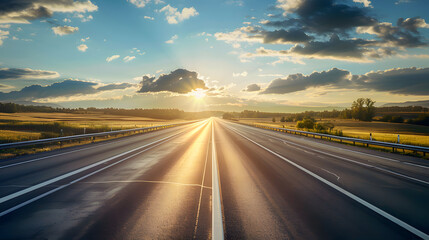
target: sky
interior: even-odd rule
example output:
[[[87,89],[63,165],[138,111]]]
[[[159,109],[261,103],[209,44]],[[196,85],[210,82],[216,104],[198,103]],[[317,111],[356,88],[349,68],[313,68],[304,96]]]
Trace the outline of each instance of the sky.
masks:
[[[177,108],[187,111],[220,110],[227,111],[255,110],[277,112],[295,112],[305,110],[318,110],[349,106],[358,97],[370,97],[380,106],[385,103],[429,100],[429,2],[424,0],[203,0],[3,0],[0,3],[0,101],[5,102],[52,104],[65,107],[166,108]]]

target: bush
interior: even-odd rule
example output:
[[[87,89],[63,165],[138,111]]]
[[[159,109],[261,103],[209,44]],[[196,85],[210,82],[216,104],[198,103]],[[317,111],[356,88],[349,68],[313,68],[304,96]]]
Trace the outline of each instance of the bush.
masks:
[[[315,120],[311,118],[306,118],[301,121],[298,121],[297,124],[297,128],[301,128],[312,129],[314,128]]]

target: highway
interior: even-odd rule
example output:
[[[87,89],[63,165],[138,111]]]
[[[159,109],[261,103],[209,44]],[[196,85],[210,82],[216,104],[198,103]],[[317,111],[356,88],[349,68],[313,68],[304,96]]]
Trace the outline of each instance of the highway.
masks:
[[[211,118],[194,123],[147,133],[0,161],[0,239],[429,239],[429,162],[422,159],[336,143],[242,125],[216,118]]]

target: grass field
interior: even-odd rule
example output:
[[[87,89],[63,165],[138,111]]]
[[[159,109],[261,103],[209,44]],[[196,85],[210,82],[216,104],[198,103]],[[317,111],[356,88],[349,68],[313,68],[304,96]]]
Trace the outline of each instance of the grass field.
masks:
[[[374,140],[389,142],[396,142],[398,133],[400,136],[400,143],[423,146],[429,146],[429,126],[424,126],[409,124],[398,123],[378,122],[364,122],[346,119],[319,119],[318,122],[332,122],[335,126],[334,130],[342,130],[344,136],[363,139],[368,139],[371,132]],[[271,118],[261,118],[259,119],[239,119],[240,122],[251,124],[259,124],[276,127],[283,127],[291,129],[296,129],[296,122],[287,122],[283,123],[278,121],[274,123]]]
[[[98,114],[93,113],[83,114],[59,113],[0,113],[0,143],[34,140],[45,138],[73,135],[87,133],[103,132],[112,130],[116,130],[138,128],[175,123],[182,122],[185,120],[164,120],[147,118],[130,116],[122,116]],[[42,146],[35,148],[30,148],[3,150],[0,151],[0,158],[10,157],[18,155],[27,154],[43,151],[49,151],[57,148],[92,142],[86,139],[85,141],[68,143],[61,145]],[[96,141],[105,140],[103,139],[97,139]]]

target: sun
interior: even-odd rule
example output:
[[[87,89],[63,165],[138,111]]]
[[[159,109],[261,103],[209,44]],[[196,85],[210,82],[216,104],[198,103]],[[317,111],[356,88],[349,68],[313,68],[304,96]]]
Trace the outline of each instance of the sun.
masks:
[[[199,89],[195,89],[190,92],[190,95],[195,97],[195,99],[199,100],[203,99],[206,95],[206,91],[202,89],[198,88]]]

